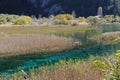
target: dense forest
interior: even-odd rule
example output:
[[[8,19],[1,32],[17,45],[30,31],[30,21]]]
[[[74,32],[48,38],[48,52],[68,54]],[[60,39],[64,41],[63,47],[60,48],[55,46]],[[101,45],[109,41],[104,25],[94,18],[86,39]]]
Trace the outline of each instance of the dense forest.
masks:
[[[75,1],[71,0],[0,0],[0,13],[4,13],[17,14],[22,14],[33,15],[37,15],[42,14],[40,15],[47,16],[52,14],[67,13],[72,13],[72,11],[75,11],[78,17],[79,16],[83,16],[87,17],[85,16],[96,15],[97,13],[98,8],[100,5],[103,9],[104,15],[109,14],[120,15],[120,0],[73,0]]]

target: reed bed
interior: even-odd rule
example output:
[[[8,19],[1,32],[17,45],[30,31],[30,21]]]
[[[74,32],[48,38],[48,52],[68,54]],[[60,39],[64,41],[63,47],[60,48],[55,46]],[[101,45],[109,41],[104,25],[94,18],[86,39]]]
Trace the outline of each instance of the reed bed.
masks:
[[[0,53],[1,57],[3,55],[7,56],[8,55],[16,55],[21,54],[26,52],[26,53],[46,51],[56,51],[63,50],[69,48],[73,46],[73,40],[70,38],[61,37],[59,36],[60,37],[53,35],[41,35],[37,34],[29,35],[20,35],[22,34],[16,35],[4,35],[6,34],[2,35],[1,39],[0,40]]]
[[[102,34],[102,38],[103,44],[109,44],[114,41],[114,40],[119,38],[120,40],[120,31],[115,31],[117,32],[107,32]]]
[[[56,63],[56,67],[55,69],[47,67],[43,67],[39,68],[39,71],[35,73],[30,72],[32,73],[30,73],[31,78],[29,79],[34,80],[97,80],[95,79],[99,80],[102,80],[103,76],[104,76],[102,72],[99,70],[94,69],[93,66],[92,61],[88,61],[88,62],[81,61],[79,60],[74,63],[75,62],[71,60],[67,61],[64,61],[62,60],[58,63]]]

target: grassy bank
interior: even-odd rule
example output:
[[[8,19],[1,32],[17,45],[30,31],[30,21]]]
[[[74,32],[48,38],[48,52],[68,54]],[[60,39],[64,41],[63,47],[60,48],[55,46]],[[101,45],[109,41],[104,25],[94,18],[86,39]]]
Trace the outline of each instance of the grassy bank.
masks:
[[[76,27],[66,26],[52,27],[33,27],[35,26],[27,27],[21,26],[17,26],[15,27],[0,27],[0,32],[2,32],[6,34],[44,34],[57,33],[57,34],[62,33],[64,34],[64,32],[68,32],[70,35],[72,32],[79,31],[85,31],[91,29],[90,27]]]
[[[10,77],[9,80],[26,80],[24,79],[33,80],[63,80],[93,80],[119,80],[120,78],[120,73],[119,75],[120,69],[120,62],[119,64],[120,58],[120,52],[119,50],[115,56],[115,54],[107,56],[102,57],[96,56],[97,57],[91,56],[90,57],[90,58],[86,60],[78,60],[80,59],[71,60],[71,59],[67,61],[65,60],[61,60],[58,62],[54,64],[51,63],[50,65],[44,65],[40,67],[36,70],[35,69],[31,69],[29,73],[23,72],[25,71],[21,71],[19,72],[14,74],[13,77]],[[6,78],[0,78],[0,80],[8,80],[7,76]]]

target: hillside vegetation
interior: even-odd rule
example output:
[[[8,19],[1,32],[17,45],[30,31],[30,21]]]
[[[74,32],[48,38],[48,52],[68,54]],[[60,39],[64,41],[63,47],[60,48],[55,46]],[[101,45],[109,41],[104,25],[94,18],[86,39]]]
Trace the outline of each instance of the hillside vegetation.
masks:
[[[72,13],[72,11],[75,11],[78,17],[79,16],[84,16],[86,17],[89,16],[98,14],[96,13],[99,6],[102,6],[103,7],[104,15],[114,14],[115,15],[120,15],[120,0],[74,0],[76,1],[70,0],[19,0],[21,1],[15,0],[11,0],[13,1],[7,0],[2,0],[0,1],[1,5],[0,3],[0,9],[1,7],[0,13],[3,13],[18,14],[35,15],[39,16],[37,15],[41,14],[43,16],[48,16],[52,14],[67,13]]]

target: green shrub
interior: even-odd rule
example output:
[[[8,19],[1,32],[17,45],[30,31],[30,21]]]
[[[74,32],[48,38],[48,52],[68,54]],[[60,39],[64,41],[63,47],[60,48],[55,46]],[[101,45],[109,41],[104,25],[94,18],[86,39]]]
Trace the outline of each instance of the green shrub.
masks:
[[[13,22],[19,17],[16,15],[6,15],[6,18],[7,22]]]
[[[0,24],[4,24],[8,22],[14,22],[18,17],[18,15],[12,15],[4,14],[0,14]]]
[[[0,14],[0,19],[2,17],[6,17],[6,15],[4,14]]]
[[[77,18],[79,22],[86,22],[86,21],[85,17],[81,17]]]
[[[87,20],[91,27],[92,26],[97,26],[99,22],[99,19],[97,17],[91,16],[87,18]]]
[[[15,22],[14,23],[14,24],[19,25],[26,25],[31,24],[32,20],[31,17],[27,16],[19,16],[21,17],[17,18]]]
[[[100,70],[104,71],[107,67],[106,63],[98,60],[95,60],[93,63],[93,64],[96,69],[100,69]]]
[[[116,58],[117,56],[116,62],[114,67],[114,64],[112,68],[111,68],[113,71],[113,76],[112,74],[111,79],[116,80],[114,79],[119,80],[120,80],[120,50],[117,50],[116,53]]]
[[[103,18],[108,22],[113,23],[120,23],[120,17],[118,16],[111,15],[107,15]]]
[[[117,16],[114,18],[115,19],[111,21],[114,23],[120,23],[120,17],[118,16]]]
[[[119,50],[115,52],[117,53],[116,54],[114,58],[115,58],[114,63],[109,62],[111,61],[106,61],[108,62],[108,66],[110,66],[110,70],[107,72],[106,73],[106,79],[104,80],[120,80],[120,50]]]
[[[108,22],[112,22],[113,18],[114,20],[114,15],[107,15],[103,18]]]
[[[5,24],[7,22],[6,18],[2,13],[0,16],[0,24]]]
[[[91,16],[87,18],[87,21],[91,27],[92,25],[93,27],[98,26],[103,23],[105,22],[103,18],[99,18],[94,16]]]
[[[112,57],[114,58],[114,62],[109,61],[108,59],[105,59],[106,61],[104,62],[103,61],[96,60],[93,62],[93,64],[95,68],[100,69],[100,70],[104,71],[105,79],[102,80],[120,80],[120,50],[118,50],[116,53],[115,56]],[[105,63],[105,62],[107,62]],[[111,58],[112,59],[112,58]]]
[[[4,14],[0,14],[0,24],[5,24],[7,22],[6,17]]]
[[[75,19],[74,18],[72,15],[68,14],[60,14],[56,16],[55,17],[56,23],[61,24],[68,24],[69,22],[67,21]]]

